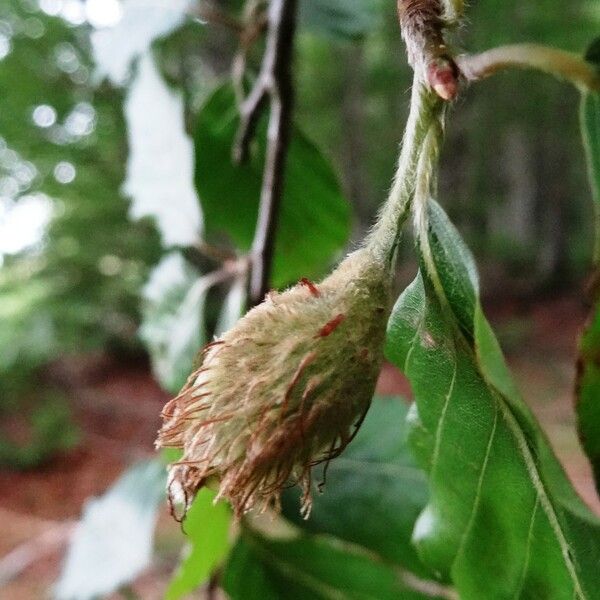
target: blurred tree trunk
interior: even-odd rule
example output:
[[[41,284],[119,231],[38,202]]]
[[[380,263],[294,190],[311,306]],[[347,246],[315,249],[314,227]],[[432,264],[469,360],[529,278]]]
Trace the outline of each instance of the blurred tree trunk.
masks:
[[[510,252],[515,259],[526,256],[529,249],[534,247],[537,236],[537,230],[535,217],[536,185],[533,166],[533,145],[527,133],[518,122],[508,126],[502,140],[501,161],[501,171],[502,187],[505,191],[503,199],[489,207],[488,228],[495,238],[500,239],[510,247]]]
[[[565,124],[558,127],[554,126],[546,128],[540,140],[540,167],[538,181],[539,196],[538,203],[538,221],[540,225],[540,249],[538,263],[540,282],[543,286],[552,289],[560,289],[570,282],[571,272],[569,256],[568,233],[570,195],[573,191],[566,167],[572,161],[571,148],[564,144]],[[572,108],[569,104],[572,97],[558,92],[552,101],[550,114],[559,115],[570,115]]]

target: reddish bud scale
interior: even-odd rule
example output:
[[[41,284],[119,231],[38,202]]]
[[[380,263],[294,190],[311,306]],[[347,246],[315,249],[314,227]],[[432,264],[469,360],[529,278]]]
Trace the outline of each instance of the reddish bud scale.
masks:
[[[409,62],[415,69],[423,72],[427,82],[438,96],[446,101],[453,100],[458,92],[458,70],[448,51],[444,37],[444,31],[448,24],[445,19],[443,4],[440,0],[398,0],[398,12],[403,36],[406,42]]]
[[[439,97],[446,101],[454,100],[458,92],[458,81],[457,68],[449,59],[441,58],[433,61],[427,66],[427,76],[429,84]]]

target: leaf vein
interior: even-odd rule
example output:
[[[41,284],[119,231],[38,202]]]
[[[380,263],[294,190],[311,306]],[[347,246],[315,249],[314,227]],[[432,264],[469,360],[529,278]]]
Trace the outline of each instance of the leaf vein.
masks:
[[[521,597],[521,592],[525,583],[527,571],[528,571],[531,553],[531,549],[533,534],[533,529],[539,503],[539,496],[536,495],[535,503],[532,512],[528,530],[527,541],[525,552],[524,563],[522,572],[517,589],[515,594],[514,599],[517,600]]]
[[[425,319],[425,310],[423,310],[417,325],[415,329],[415,334],[412,339],[407,352],[404,364],[404,368],[403,370],[404,374],[407,374],[410,360],[414,351],[417,341],[422,329]]]
[[[483,483],[491,455],[491,451],[497,430],[498,414],[498,406],[495,404],[494,421],[487,444],[486,449],[478,479],[475,496],[473,502],[471,513],[466,527],[461,539],[455,561],[456,563],[464,551],[468,537],[472,529],[481,500]]]
[[[560,547],[563,558],[574,585],[575,598],[586,598],[571,556],[569,545],[566,539],[554,508],[547,494],[536,464],[530,449],[517,421],[501,395],[497,392],[497,402],[502,410],[505,419],[517,443],[533,485],[537,492],[542,507],[546,515]]]
[[[455,358],[452,377],[447,395],[446,395],[436,430],[434,450],[432,456],[432,473],[434,472],[438,462],[443,433],[443,429],[445,425],[447,412],[454,389],[456,381],[457,372],[458,368],[457,361]]]

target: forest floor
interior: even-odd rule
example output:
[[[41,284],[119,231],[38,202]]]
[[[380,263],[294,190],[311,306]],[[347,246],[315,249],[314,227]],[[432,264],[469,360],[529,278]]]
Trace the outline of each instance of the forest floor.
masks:
[[[146,365],[119,365],[112,361],[92,357],[73,360],[57,366],[55,375],[69,392],[74,418],[81,433],[81,441],[75,449],[57,456],[43,468],[26,472],[0,471],[0,577],[12,571],[10,582],[0,589],[0,600],[36,600],[49,597],[74,523],[87,497],[100,494],[115,480],[126,465],[139,458],[153,455],[152,443],[159,423],[158,414],[167,397],[153,381]],[[566,296],[544,301],[488,303],[487,309],[525,397],[541,421],[557,453],[575,486],[589,505],[600,515],[600,502],[595,492],[590,469],[577,441],[573,406],[574,364],[577,337],[585,320],[585,308],[578,299]],[[182,533],[164,511],[159,520],[159,559],[125,596],[114,595],[113,598],[137,597],[143,600],[159,600],[181,545]],[[397,370],[387,365],[379,383],[379,393],[410,395],[408,383]]]

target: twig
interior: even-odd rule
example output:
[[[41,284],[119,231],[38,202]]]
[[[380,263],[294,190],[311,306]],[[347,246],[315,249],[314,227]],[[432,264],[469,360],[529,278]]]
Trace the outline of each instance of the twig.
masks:
[[[296,16],[297,0],[272,0],[268,11],[266,47],[258,79],[249,95],[241,107],[241,124],[234,150],[235,159],[242,161],[247,157],[249,143],[253,136],[262,111],[269,99],[270,105],[270,114],[267,133],[267,146],[256,232],[251,251],[251,270],[249,286],[249,304],[255,305],[261,302],[269,289],[276,229],[283,190],[285,165],[291,132],[291,118],[293,103],[292,63]]]
[[[232,67],[232,79],[237,102],[240,109],[241,115],[245,96],[244,82],[246,74],[246,70],[248,54],[253,45],[260,37],[265,30],[268,24],[268,20],[266,15],[265,0],[247,0],[244,9],[243,19],[244,27],[244,32],[240,37],[240,47],[233,60]]]
[[[220,266],[237,262],[241,262],[242,259],[237,256],[234,252],[226,248],[213,245],[201,240],[197,245],[184,248],[181,252],[186,260],[197,268],[202,272],[210,270],[216,265],[216,269]]]
[[[246,162],[248,155],[248,145],[254,134],[257,123],[269,97],[269,80],[273,78],[275,57],[269,45],[273,35],[270,10],[266,18],[260,11],[264,0],[248,0],[244,9],[244,20],[247,30],[259,33],[266,27],[268,31],[267,47],[263,59],[259,76],[249,95],[245,99],[244,86],[248,50],[256,38],[248,35],[240,40],[240,49],[233,61],[233,76],[240,113],[240,124],[233,150],[233,158],[236,163]]]
[[[257,82],[251,91],[249,95],[243,102],[240,108],[240,127],[237,134],[237,138],[233,150],[233,159],[238,164],[247,161],[249,149],[249,144],[255,133],[257,125],[270,94],[269,83],[266,77],[262,78],[262,73]],[[241,70],[238,65],[235,70]]]
[[[425,596],[425,597],[438,598],[444,598],[450,600],[459,600],[459,597],[455,590],[431,580],[425,580],[421,579],[409,571],[401,570],[398,572],[404,583],[408,588]]]
[[[0,561],[0,586],[5,585],[17,577],[25,570],[36,562],[42,559],[65,546],[73,533],[76,523],[68,521],[52,527],[33,539],[29,540],[18,546],[6,555]]]

